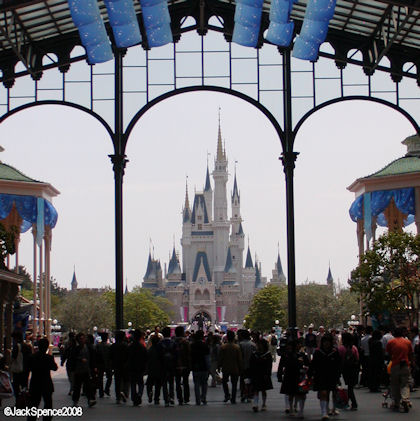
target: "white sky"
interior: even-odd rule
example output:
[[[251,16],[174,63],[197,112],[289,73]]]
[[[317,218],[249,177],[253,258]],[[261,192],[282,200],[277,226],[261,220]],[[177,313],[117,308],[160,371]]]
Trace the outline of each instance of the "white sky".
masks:
[[[195,93],[177,96],[160,103],[147,112],[133,130],[127,148],[128,162],[124,182],[124,275],[130,288],[141,283],[146,269],[150,237],[153,241],[155,257],[166,263],[174,242],[180,251],[181,213],[185,192],[185,176],[189,177],[190,202],[195,189],[202,190],[205,179],[207,151],[211,154],[209,162],[212,171],[217,138],[218,110],[221,106],[222,135],[226,142],[231,178],[228,185],[228,193],[233,187],[234,160],[238,161],[237,174],[245,236],[249,236],[252,255],[262,261],[262,274],[270,279],[279,248],[284,271],[287,276],[286,217],[284,175],[282,165],[278,158],[282,153],[278,137],[267,118],[253,106],[237,98],[219,93]],[[114,284],[114,181],[111,163],[107,155],[114,152],[107,132],[92,117],[74,109],[55,106],[43,106],[20,112],[5,120],[0,126],[0,144],[6,149],[0,156],[1,161],[14,166],[30,177],[52,183],[61,193],[53,202],[59,213],[59,220],[53,232],[52,273],[61,286],[69,288],[75,266],[79,286],[96,287]],[[348,210],[354,198],[346,189],[355,179],[375,172],[391,161],[406,153],[401,141],[414,133],[412,126],[401,114],[387,107],[366,101],[353,101],[328,107],[314,114],[302,127],[297,137],[295,150],[299,152],[295,173],[296,277],[298,283],[306,281],[325,282],[330,261],[333,277],[344,286],[351,271],[357,263],[356,225],[350,220]],[[32,236],[29,232],[22,236],[20,261],[32,274]],[[418,89],[414,81],[409,81],[405,89]],[[360,78],[362,70],[358,68],[356,78]]]

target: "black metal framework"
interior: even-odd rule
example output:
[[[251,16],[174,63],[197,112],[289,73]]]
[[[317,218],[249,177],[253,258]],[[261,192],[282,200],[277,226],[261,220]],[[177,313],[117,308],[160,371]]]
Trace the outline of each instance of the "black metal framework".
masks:
[[[378,20],[372,19],[374,30],[369,38],[350,32],[343,36],[340,32],[354,27],[352,11],[369,2],[340,0],[328,39],[317,63],[293,60],[289,49],[280,50],[272,45],[261,42],[258,49],[247,49],[230,43],[233,26],[234,5],[228,1],[192,0],[173,2],[171,9],[174,43],[155,50],[133,47],[127,50],[114,49],[115,61],[93,67],[80,62],[86,58],[81,48],[73,50],[79,39],[73,31],[67,32],[68,17],[56,18],[66,9],[64,0],[49,1],[24,1],[53,18],[58,34],[54,39],[38,40],[39,32],[32,32],[24,13],[17,14],[12,1],[6,2],[0,26],[0,41],[9,44],[5,51],[0,45],[0,68],[4,87],[0,89],[0,122],[23,109],[44,104],[54,104],[74,107],[92,115],[107,129],[115,151],[110,157],[115,177],[115,236],[116,328],[123,328],[123,180],[127,157],[125,152],[133,127],[150,108],[169,97],[191,91],[206,90],[234,95],[250,103],[266,115],[278,134],[286,184],[289,327],[296,327],[294,201],[294,169],[298,153],[294,149],[294,141],[301,126],[310,116],[320,109],[338,102],[352,100],[369,100],[391,107],[406,117],[416,132],[420,134],[420,91],[417,86],[419,68],[407,62],[420,62],[420,52],[409,43],[418,36],[417,31],[419,7],[405,8],[401,5],[375,2]],[[1,23],[7,22],[20,27],[19,33],[26,41],[19,44],[9,36],[13,32]],[[295,13],[298,18],[304,11],[304,4],[298,3]],[[263,17],[262,31],[268,26],[267,13]],[[22,62],[19,69],[15,63]]]

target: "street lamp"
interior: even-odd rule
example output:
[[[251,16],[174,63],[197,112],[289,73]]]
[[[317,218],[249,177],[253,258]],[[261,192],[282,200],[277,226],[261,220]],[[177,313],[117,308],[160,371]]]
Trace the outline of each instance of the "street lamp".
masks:
[[[127,324],[129,329],[131,329],[132,325],[132,323],[130,320]]]

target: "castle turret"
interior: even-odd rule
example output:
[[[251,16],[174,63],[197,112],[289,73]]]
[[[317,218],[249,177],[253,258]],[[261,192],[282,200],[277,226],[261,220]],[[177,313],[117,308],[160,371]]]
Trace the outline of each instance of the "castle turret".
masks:
[[[75,268],[74,267],[74,271],[71,283],[71,289],[72,291],[77,290],[78,286],[78,282],[77,281],[75,272]]]
[[[204,190],[203,192],[206,204],[208,215],[209,220],[212,221],[213,217],[213,192],[210,181],[210,177],[208,165],[207,164],[206,178],[205,183]]]
[[[231,230],[230,243],[232,255],[236,267],[239,271],[243,266],[244,235],[242,224],[242,220],[240,212],[240,197],[238,188],[237,183],[236,171],[235,169],[234,185],[232,194],[231,199],[232,213],[231,222]]]
[[[213,216],[214,246],[214,278],[217,284],[222,280],[225,261],[227,255],[227,251],[229,243],[229,236],[230,224],[227,213],[227,195],[226,186],[228,179],[228,170],[227,172],[228,163],[225,151],[222,146],[222,142],[220,120],[220,113],[219,115],[219,122],[217,146],[217,153],[215,161],[215,167],[213,172],[214,186],[214,212]]]
[[[328,286],[333,286],[334,280],[332,276],[331,269],[329,265],[329,268],[328,273],[326,281]]]
[[[184,257],[182,271],[185,273],[191,268],[189,267],[192,263],[185,258],[185,256],[190,256],[191,242],[191,230],[192,232],[191,219],[192,214],[191,212],[188,193],[188,183],[186,180],[186,185],[185,200],[182,213],[183,214],[182,235],[181,241],[182,249],[182,253]]]
[[[286,284],[286,277],[283,272],[280,256],[280,254],[278,254],[277,262],[275,263],[275,267],[272,272],[272,278],[270,281],[270,283],[275,285],[282,286]]]

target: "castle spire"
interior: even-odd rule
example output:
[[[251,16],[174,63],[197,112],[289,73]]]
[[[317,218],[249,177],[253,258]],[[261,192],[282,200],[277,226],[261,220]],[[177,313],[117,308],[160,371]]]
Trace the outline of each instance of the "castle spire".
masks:
[[[223,149],[221,132],[220,113],[220,106],[219,108],[219,119],[218,132],[217,151],[217,161],[221,161],[225,159],[225,155]]]
[[[332,274],[331,271],[330,265],[329,263],[329,268],[327,278],[327,285],[332,286],[334,281],[333,280]]]
[[[206,192],[211,190],[210,177],[209,173],[208,162],[207,165],[206,178],[204,191]]]

